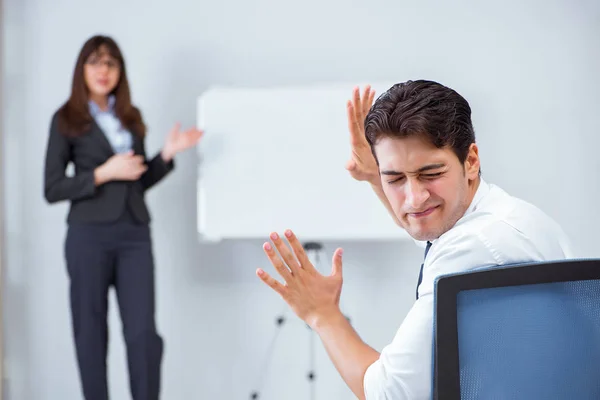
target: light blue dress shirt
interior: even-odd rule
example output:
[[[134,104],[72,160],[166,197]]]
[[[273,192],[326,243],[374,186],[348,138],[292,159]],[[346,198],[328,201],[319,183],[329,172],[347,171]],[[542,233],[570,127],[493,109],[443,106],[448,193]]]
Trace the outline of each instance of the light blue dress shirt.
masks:
[[[133,138],[131,132],[121,125],[120,121],[116,115],[114,109],[116,99],[114,95],[111,95],[108,100],[108,109],[105,111],[101,110],[97,104],[91,100],[88,102],[90,113],[105,135],[111,146],[116,154],[124,153],[132,149],[133,143]]]

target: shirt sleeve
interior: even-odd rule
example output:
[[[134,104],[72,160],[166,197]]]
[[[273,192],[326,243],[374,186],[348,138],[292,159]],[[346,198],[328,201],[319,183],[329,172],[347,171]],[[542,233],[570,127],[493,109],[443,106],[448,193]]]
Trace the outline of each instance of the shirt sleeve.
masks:
[[[433,281],[439,275],[467,270],[497,264],[493,253],[485,242],[484,238],[477,234],[468,235],[454,235],[449,239],[445,240],[441,238],[432,248],[427,257],[422,283],[419,288],[419,298],[414,304],[401,325],[392,342],[383,349],[378,360],[367,369],[364,379],[365,396],[367,400],[427,400],[431,399],[433,359]]]
[[[365,396],[367,400],[408,400],[430,399],[430,395],[432,360],[432,320],[431,316],[432,306],[432,296],[425,296],[418,299],[410,310],[400,327],[391,343],[383,349],[378,360],[367,369],[364,379]]]

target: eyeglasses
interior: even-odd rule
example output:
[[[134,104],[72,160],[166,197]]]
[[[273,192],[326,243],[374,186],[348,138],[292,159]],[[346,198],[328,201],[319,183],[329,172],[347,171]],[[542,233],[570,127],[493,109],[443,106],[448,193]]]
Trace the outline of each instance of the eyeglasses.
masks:
[[[89,60],[85,63],[95,68],[99,68],[104,65],[105,65],[110,69],[118,69],[120,66],[118,62],[112,59],[104,60],[94,58]]]

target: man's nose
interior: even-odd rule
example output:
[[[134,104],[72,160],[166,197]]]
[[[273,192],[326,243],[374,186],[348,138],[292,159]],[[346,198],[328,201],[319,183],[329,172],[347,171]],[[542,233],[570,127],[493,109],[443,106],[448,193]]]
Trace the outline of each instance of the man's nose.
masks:
[[[424,211],[420,209],[430,196],[429,192],[426,187],[422,182],[417,179],[408,179],[407,183],[405,186],[406,193],[405,194],[406,202],[411,210],[420,211]]]

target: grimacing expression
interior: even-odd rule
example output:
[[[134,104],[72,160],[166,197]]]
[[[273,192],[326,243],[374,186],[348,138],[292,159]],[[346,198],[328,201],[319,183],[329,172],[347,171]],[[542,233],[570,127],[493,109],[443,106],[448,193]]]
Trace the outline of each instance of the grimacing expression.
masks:
[[[102,46],[87,59],[84,68],[84,76],[86,85],[89,91],[90,98],[108,96],[115,89],[119,82],[120,76],[120,66],[118,61],[110,55],[106,48]]]
[[[461,163],[451,148],[437,148],[421,136],[411,136],[399,139],[383,136],[373,147],[378,160],[383,190],[402,227],[416,240],[434,240],[449,230],[464,214],[472,199],[469,183],[479,177],[479,159],[477,145],[472,143],[465,162]]]

